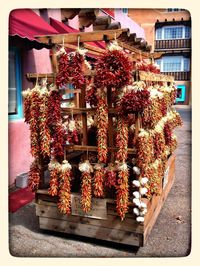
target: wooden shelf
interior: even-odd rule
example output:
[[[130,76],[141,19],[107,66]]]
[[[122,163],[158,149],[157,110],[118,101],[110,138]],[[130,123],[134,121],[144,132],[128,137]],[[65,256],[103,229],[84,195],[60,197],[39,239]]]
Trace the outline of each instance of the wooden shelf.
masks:
[[[66,150],[82,151],[97,151],[98,147],[96,146],[80,145],[66,145],[65,148],[66,146]],[[135,149],[131,148],[128,148],[127,152],[129,153],[127,154],[134,154],[136,153]],[[108,151],[117,151],[118,149],[114,147],[108,147]]]

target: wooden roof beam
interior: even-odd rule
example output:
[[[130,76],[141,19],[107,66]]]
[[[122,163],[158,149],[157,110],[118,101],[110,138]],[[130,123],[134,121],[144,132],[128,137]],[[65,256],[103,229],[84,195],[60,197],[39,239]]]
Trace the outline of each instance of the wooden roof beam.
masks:
[[[106,35],[107,39],[107,40],[111,40],[115,39],[115,35],[117,39],[118,38],[123,34],[127,35],[129,33],[129,29],[118,29],[114,30],[95,31],[91,32],[80,32],[76,33],[60,34],[51,35],[33,36],[36,38],[42,43],[45,43],[50,45],[59,44],[65,43],[77,43],[78,39],[78,35],[80,37],[79,41],[81,42],[100,41],[104,40]]]

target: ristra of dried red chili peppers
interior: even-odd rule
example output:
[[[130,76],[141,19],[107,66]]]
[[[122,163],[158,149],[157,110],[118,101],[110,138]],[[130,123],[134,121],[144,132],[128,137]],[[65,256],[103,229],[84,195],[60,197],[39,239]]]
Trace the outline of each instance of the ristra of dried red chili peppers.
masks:
[[[108,123],[108,106],[106,100],[106,95],[104,91],[100,89],[98,89],[97,92],[97,97],[98,101],[97,108],[97,137],[98,155],[97,155],[99,163],[106,163],[107,161],[107,154],[108,152],[107,141],[108,135],[107,137]]]
[[[150,94],[148,90],[146,89],[136,90],[134,89],[129,92],[125,93],[121,99],[119,104],[118,105],[118,109],[119,113],[125,116],[126,116],[129,114],[131,114],[137,112],[142,112],[144,108],[148,106],[150,102],[149,100]]]
[[[30,116],[30,129],[31,147],[31,153],[33,157],[38,158],[39,158],[40,154],[40,137],[39,126],[40,110],[39,106],[41,105],[40,88],[40,87],[37,83],[33,89],[32,88],[31,95]]]
[[[59,185],[59,177],[61,169],[61,165],[60,164],[56,159],[52,159],[49,164],[48,166],[50,173],[50,186],[48,192],[51,196],[56,196],[58,195]]]
[[[92,84],[89,84],[86,88],[86,94],[85,98],[86,102],[90,104],[91,107],[97,106],[97,102],[98,102],[96,94],[96,90],[94,86],[94,84],[90,83]]]
[[[103,197],[104,195],[104,182],[105,172],[104,165],[99,163],[96,163],[94,166],[94,171],[95,169],[93,180],[93,192],[95,197]]]
[[[155,159],[162,159],[160,158],[164,159],[165,155],[165,142],[163,128],[162,130],[156,131],[155,131],[153,135],[154,147],[154,155]]]
[[[74,52],[72,52],[66,55],[66,51],[59,56],[58,61],[58,66],[59,70],[57,75],[56,78],[56,83],[58,87],[62,86],[66,86],[69,82],[69,81],[73,84],[76,89],[81,89],[84,84],[86,84],[86,79],[84,73],[84,66],[88,68],[90,68],[90,66],[88,62],[86,62],[85,58],[85,54],[87,50],[83,49],[78,49]]]
[[[38,159],[35,159],[32,163],[30,167],[30,169],[28,179],[28,187],[33,191],[37,190],[39,188],[41,173],[41,169]]]
[[[61,168],[60,178],[59,189],[60,187],[58,195],[59,197],[59,201],[57,205],[59,210],[61,213],[69,215],[71,212],[71,183],[70,185],[71,178],[71,170],[72,168],[68,161],[64,160],[62,163]]]
[[[169,146],[172,140],[172,131],[168,123],[165,123],[163,131],[164,131],[165,143],[165,144]]]
[[[151,98],[150,103],[149,105],[144,108],[142,115],[142,124],[145,129],[154,129],[154,128],[158,122],[159,122],[163,115],[160,107],[161,107],[159,102],[159,98],[157,97],[155,98]]]
[[[137,138],[136,145],[136,150],[137,156],[136,154],[137,161],[136,159],[137,165],[139,168],[141,173],[146,167],[146,166],[154,160],[153,139],[152,134],[149,132],[141,128]]]
[[[128,122],[127,118],[122,117],[118,117],[117,126],[116,144],[117,150],[116,157],[116,161],[123,162],[125,162],[127,158],[128,140]]]
[[[67,68],[68,70],[68,59],[69,61],[68,55],[65,48],[63,46],[57,54],[58,58],[58,74],[56,76],[56,84],[58,87],[59,89],[59,86],[65,85],[67,84],[69,80],[68,73]]]
[[[128,167],[126,163],[122,163],[118,165],[118,176],[116,188],[117,189],[116,204],[116,208],[117,212],[121,219],[122,221],[125,217],[125,215],[128,211],[128,203],[129,197],[128,193],[129,189],[128,180],[129,174]]]
[[[108,188],[116,187],[117,181],[117,176],[116,167],[113,163],[109,163],[105,170],[106,171],[105,173],[104,186]]]
[[[64,124],[66,131],[66,140],[68,144],[74,144],[78,143],[79,140],[78,135],[78,134],[76,126],[76,121],[73,119],[69,121]]]
[[[28,87],[28,89],[22,92],[22,94],[24,98],[24,114],[25,122],[29,124],[30,122],[30,117],[31,119],[30,114],[31,98],[31,91]]]
[[[116,89],[119,89],[129,84],[132,78],[131,72],[133,68],[133,64],[130,61],[128,57],[117,44],[115,41],[108,46],[108,50],[97,60],[95,71],[96,69],[96,74],[94,80],[95,87],[97,88],[112,87]]]
[[[58,123],[60,123],[61,119],[61,100],[62,98],[60,94],[58,89],[54,86],[52,86],[50,90],[49,98],[48,109],[49,116],[48,117],[48,124],[50,127],[57,124]]]
[[[65,134],[64,125],[63,127],[62,123],[58,123],[54,128],[52,147],[52,154],[56,159],[61,160],[63,158],[64,154],[64,147],[65,141],[64,136],[65,138]]]
[[[92,179],[91,174],[93,171],[93,169],[91,165],[87,159],[85,162],[79,164],[79,170],[80,170],[82,174],[81,176],[82,180],[81,185],[81,202],[82,208],[85,213],[89,212],[91,209],[92,190]]]
[[[48,109],[49,97],[49,93],[46,86],[45,86],[43,87],[42,87],[40,95],[41,99],[41,103],[39,107],[40,109],[39,125],[40,135],[40,145],[41,153],[45,159],[45,157],[50,157],[50,143],[51,141],[50,130],[47,123],[48,117],[49,116]]]

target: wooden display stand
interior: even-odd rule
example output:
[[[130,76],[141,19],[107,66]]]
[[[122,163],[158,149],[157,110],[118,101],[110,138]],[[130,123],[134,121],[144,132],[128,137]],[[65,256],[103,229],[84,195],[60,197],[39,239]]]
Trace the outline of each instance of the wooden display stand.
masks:
[[[136,222],[133,212],[133,203],[129,202],[129,210],[123,222],[117,214],[114,199],[109,197],[102,199],[92,198],[92,210],[86,214],[82,211],[80,204],[80,194],[72,192],[71,199],[71,215],[67,216],[59,213],[56,203],[58,198],[50,196],[47,189],[41,188],[36,192],[36,214],[39,218],[39,224],[41,229],[56,231],[82,236],[136,246],[143,246],[146,242],[153,226],[154,225],[173,183],[175,175],[175,156],[171,155],[168,160],[165,173],[160,190],[160,195],[154,195],[150,200],[144,199],[147,204],[148,213],[146,214],[144,223],[140,223]],[[81,117],[82,123],[82,141],[81,145],[73,145],[65,147],[66,157],[69,160],[79,152],[86,154],[91,151],[96,152],[98,146],[92,146],[88,144],[88,137],[87,118],[88,114],[94,115],[96,108],[86,108],[85,97],[85,87],[81,91],[75,90],[66,90],[65,93],[74,93],[74,101],[75,107],[71,108],[62,108],[63,115],[70,114],[73,110],[73,114]],[[109,110],[109,115],[108,150],[111,155],[111,161],[114,162],[114,158],[113,154],[116,150],[113,129],[113,117],[117,116],[116,112],[112,107],[110,94],[108,91],[107,99]],[[48,36],[46,37],[39,37],[40,41],[55,43],[59,41],[63,41],[62,37],[56,36],[51,38]],[[137,138],[141,123],[139,115],[135,115],[135,134],[134,138]],[[93,33],[90,37],[90,41],[102,40],[106,32],[102,32],[102,35]],[[77,38],[77,34],[69,34],[65,36],[65,42],[74,42]],[[33,74],[30,73],[26,75],[30,79],[37,77],[45,77],[47,74]],[[172,82],[172,78],[161,75],[156,75],[161,80]],[[147,76],[142,73],[136,73],[140,80],[149,80]],[[88,34],[81,34],[83,41],[88,41]],[[134,156],[135,152],[134,148],[129,148],[128,153]],[[51,79],[55,77],[55,74],[48,74],[46,78]],[[109,31],[109,40],[114,38],[113,32]],[[57,68],[54,61],[54,69],[58,69]],[[116,33],[121,35],[121,30]]]
[[[129,212],[123,222],[121,221],[119,216],[117,216],[115,206],[113,199],[93,199],[92,210],[87,214],[83,213],[79,203],[80,195],[76,194],[72,194],[72,214],[69,216],[60,214],[57,208],[57,203],[56,205],[57,198],[49,196],[47,190],[38,190],[36,194],[36,214],[39,218],[39,224],[41,229],[49,230],[71,234],[110,241],[118,243],[136,246],[143,246],[146,242],[149,235],[154,225],[169,192],[173,184],[175,176],[175,156],[173,155],[169,158],[166,170],[166,174],[163,182],[164,186],[159,196],[154,195],[150,200],[146,200],[147,204],[148,212],[145,218],[144,224],[137,223],[132,212],[132,204],[130,204]]]

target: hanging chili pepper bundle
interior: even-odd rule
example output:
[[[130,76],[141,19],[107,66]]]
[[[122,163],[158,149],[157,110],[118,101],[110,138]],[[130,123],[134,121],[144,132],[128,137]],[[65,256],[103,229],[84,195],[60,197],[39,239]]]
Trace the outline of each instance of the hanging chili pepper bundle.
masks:
[[[116,156],[116,160],[120,162],[125,161],[126,161],[127,157],[128,141],[128,131],[129,133],[128,124],[128,119],[120,117],[118,119],[117,128],[116,143],[117,151]]]
[[[66,86],[69,82],[69,81],[73,84],[76,89],[82,89],[82,85],[86,84],[86,79],[84,73],[84,65],[88,67],[86,68],[90,68],[89,62],[86,62],[85,58],[85,54],[87,50],[83,49],[77,49],[77,51],[69,53],[70,54],[62,53],[60,56],[58,62],[58,66],[59,70],[57,75],[56,78],[56,85],[59,87]]]
[[[68,62],[69,60],[68,55],[65,48],[63,47],[62,47],[59,52],[58,63],[58,72],[56,76],[56,84],[58,88],[63,85],[65,85],[67,84],[69,80],[68,71],[67,72],[68,66]]]
[[[118,106],[118,110],[120,114],[126,116],[129,114],[137,112],[142,112],[144,108],[148,106],[150,102],[149,101],[150,94],[148,90],[144,89],[140,90],[133,90],[129,92],[124,94],[120,101],[120,103]]]
[[[116,185],[117,190],[116,203],[116,208],[117,212],[121,219],[122,221],[125,217],[125,215],[128,211],[128,203],[129,197],[128,193],[129,191],[128,178],[129,174],[128,167],[126,163],[121,163],[118,167],[118,172],[117,187]]]
[[[60,188],[58,195],[59,197],[58,208],[61,213],[69,215],[71,212],[71,187],[70,183],[71,179],[71,170],[72,168],[68,161],[64,160],[62,163],[61,167],[60,180],[59,188]]]
[[[159,100],[157,97],[155,98],[151,98],[150,104],[144,108],[142,115],[142,124],[144,128],[149,129],[153,129],[160,120],[161,119],[163,115],[160,107]]]
[[[86,94],[85,98],[86,102],[90,104],[91,107],[97,106],[98,101],[97,98],[96,93],[96,89],[93,84],[90,84],[90,85],[86,87]]]
[[[108,106],[106,102],[106,97],[105,92],[98,89],[97,92],[98,105],[97,106],[97,136],[98,156],[98,161],[101,163],[106,163],[107,161],[107,156],[108,150],[107,145],[107,141],[108,135],[107,137],[108,123]]]
[[[176,102],[177,92],[177,88],[173,85],[171,85],[172,89],[170,94],[171,104],[172,105]]]
[[[51,87],[51,88],[49,96],[48,109],[49,116],[48,117],[48,125],[51,126],[55,125],[61,121],[61,100],[62,98],[60,94],[58,89],[55,86]]]
[[[29,124],[30,122],[31,117],[30,114],[31,98],[31,91],[28,87],[28,89],[22,92],[22,94],[24,98],[24,114],[25,122]]]
[[[169,146],[170,146],[172,139],[172,131],[168,123],[165,123],[164,127],[163,131],[164,129],[165,144]]]
[[[117,181],[117,175],[116,168],[113,163],[109,163],[106,169],[105,176],[104,186],[108,188],[116,187]]]
[[[69,58],[68,69],[68,75],[71,79],[72,84],[73,84],[76,89],[82,89],[83,85],[86,84],[86,79],[83,70],[83,66],[85,62],[85,54],[86,50],[84,49],[78,49],[77,51],[73,53],[73,52],[69,54]]]
[[[81,188],[82,193],[81,198],[81,202],[82,208],[85,213],[89,212],[91,209],[92,188],[92,179],[91,174],[93,171],[93,169],[91,165],[87,159],[85,162],[79,164],[79,170],[80,170],[82,174],[81,179],[82,177]]]
[[[72,144],[74,144],[78,143],[79,140],[78,135],[77,129],[76,126],[76,121],[73,119],[69,121],[66,126],[66,139],[67,143]]]
[[[59,185],[59,177],[61,169],[61,166],[59,162],[55,159],[54,159],[52,160],[51,160],[48,166],[50,173],[50,186],[48,192],[51,196],[56,196],[58,195]]]
[[[55,126],[54,127],[53,139],[52,146],[52,154],[56,159],[60,160],[64,155],[64,147],[65,141],[64,136],[65,138],[65,132],[64,127],[61,122]]]
[[[133,68],[133,64],[130,61],[128,57],[117,44],[116,42],[112,42],[109,47],[107,51],[97,60],[96,67],[96,74],[94,80],[95,87],[97,88],[112,87],[116,89],[119,89],[129,84],[132,78],[131,72]]]
[[[94,166],[94,171],[95,169],[93,180],[93,192],[95,197],[103,197],[104,195],[104,182],[105,170],[103,164],[97,163]]]
[[[39,127],[40,133],[41,153],[45,159],[45,157],[50,157],[50,143],[51,141],[50,130],[47,123],[49,113],[48,112],[49,94],[48,90],[47,90],[46,86],[42,88],[40,96],[41,98],[41,103],[39,107],[40,109],[40,116]]]
[[[38,161],[38,159],[36,159],[31,163],[28,179],[28,187],[33,191],[37,190],[39,188],[41,173],[41,169],[40,165]]]
[[[30,129],[31,147],[31,153],[33,157],[38,158],[40,154],[40,143],[39,126],[40,110],[39,106],[41,105],[40,88],[39,85],[35,84],[37,85],[32,89],[31,96],[30,115]]]
[[[171,125],[173,130],[175,127],[182,126],[183,124],[183,122],[179,113],[174,109],[172,112],[172,116],[173,116]]]
[[[145,177],[149,178],[148,179],[148,188],[147,197],[150,198],[151,198],[153,194],[159,194],[159,191],[160,185],[162,181],[162,176],[163,178],[162,172],[160,172],[162,162],[159,160],[155,160],[154,163],[148,165],[145,170]]]
[[[136,154],[137,160],[137,166],[140,168],[138,169],[144,170],[148,164],[152,162],[154,159],[154,150],[152,133],[149,132],[141,128],[137,138],[136,145],[136,150],[137,156]]]

